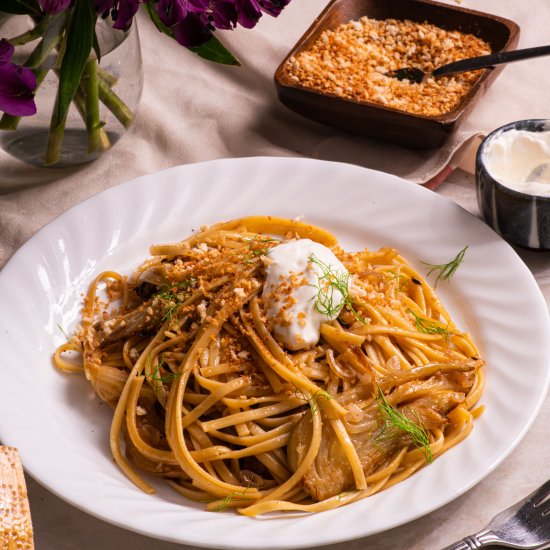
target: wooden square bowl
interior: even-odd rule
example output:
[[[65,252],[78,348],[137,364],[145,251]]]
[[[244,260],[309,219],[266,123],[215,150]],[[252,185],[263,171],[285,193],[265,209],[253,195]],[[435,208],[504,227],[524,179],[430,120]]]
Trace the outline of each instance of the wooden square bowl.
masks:
[[[441,145],[452,131],[462,122],[486,88],[496,77],[504,66],[500,66],[484,71],[469,91],[451,111],[437,116],[427,116],[411,113],[370,102],[342,98],[334,94],[305,87],[291,80],[287,68],[288,59],[311,47],[324,30],[335,30],[339,25],[366,16],[372,19],[406,19],[421,23],[426,22],[447,30],[455,30],[474,35],[486,41],[494,52],[514,49],[519,39],[519,26],[512,21],[489,14],[427,0],[332,0],[288,54],[275,73],[275,84],[280,101],[295,112],[315,120],[344,130],[393,142],[412,148],[422,149],[435,148]]]

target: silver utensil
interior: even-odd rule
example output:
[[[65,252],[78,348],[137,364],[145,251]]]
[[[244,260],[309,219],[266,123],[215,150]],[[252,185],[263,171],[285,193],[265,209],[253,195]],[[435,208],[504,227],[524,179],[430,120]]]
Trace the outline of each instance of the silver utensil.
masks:
[[[469,536],[443,549],[444,550],[473,550],[489,545],[499,545],[519,549],[534,549],[550,543],[550,480],[544,484],[524,499],[498,514],[492,519],[485,529],[474,535]]]
[[[497,65],[514,62],[526,59],[543,56],[550,55],[550,45],[543,46],[503,52],[476,57],[464,59],[444,65],[436,69],[429,73],[424,72],[420,69],[412,67],[403,68],[388,72],[386,75],[401,80],[410,80],[411,82],[420,83],[429,78],[434,78],[445,75],[458,73],[485,68],[493,67]]]

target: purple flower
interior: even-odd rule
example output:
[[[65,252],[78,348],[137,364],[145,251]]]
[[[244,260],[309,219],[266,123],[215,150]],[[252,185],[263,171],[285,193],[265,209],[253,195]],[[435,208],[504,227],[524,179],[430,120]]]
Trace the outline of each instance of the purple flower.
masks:
[[[161,21],[173,31],[178,42],[187,47],[197,46],[209,40],[216,29],[233,29],[238,24],[246,28],[254,27],[264,12],[276,17],[291,0],[157,0],[155,8]],[[109,0],[95,0],[104,3]]]
[[[101,17],[106,18],[108,17],[115,4],[115,0],[94,0],[94,7],[97,12]]]
[[[140,1],[138,0],[120,0],[118,3],[118,8],[117,13],[113,8],[112,16],[115,21],[113,25],[113,28],[126,31],[130,28],[134,16],[138,10]]]
[[[190,13],[174,27],[175,38],[180,44],[186,47],[192,47],[197,46],[209,40],[212,36],[212,28],[209,22],[209,18],[207,14],[200,14]]]
[[[173,27],[186,18],[188,14],[193,13],[199,14],[204,13],[208,10],[210,2],[209,0],[159,0],[156,5],[156,9],[161,20],[167,27]]]
[[[283,8],[291,1],[289,0],[158,0],[157,9],[160,17],[167,26],[174,28],[176,38],[183,46],[197,46],[210,39],[214,30],[219,29],[232,29],[238,24],[246,28],[253,28],[261,17],[263,12],[275,17],[279,15]],[[171,18],[166,17],[169,13]]]
[[[291,0],[260,0],[259,4],[262,10],[266,13],[276,18]]]
[[[98,14],[105,18],[107,18],[110,14],[114,22],[112,27],[119,30],[127,31],[131,26],[133,18],[137,11],[141,0],[94,0],[94,7]]]
[[[36,107],[33,93],[37,84],[35,75],[29,68],[22,67],[10,62],[14,52],[14,47],[5,39],[0,39],[0,110],[10,115],[17,116],[28,116],[36,114]]]
[[[185,1],[171,0],[159,0],[156,5],[156,9],[160,19],[167,27],[172,27],[185,18],[189,11]]]
[[[239,24],[246,28],[253,28],[256,24],[262,15],[260,8],[260,3],[255,0],[237,0],[236,2],[239,13]]]
[[[62,11],[66,9],[70,4],[72,0],[39,0],[39,4],[46,13],[50,14],[54,14]]]
[[[235,27],[239,19],[239,12],[237,6],[231,1],[227,1],[223,2],[217,2],[212,11],[211,18],[211,22],[216,29],[231,29]]]

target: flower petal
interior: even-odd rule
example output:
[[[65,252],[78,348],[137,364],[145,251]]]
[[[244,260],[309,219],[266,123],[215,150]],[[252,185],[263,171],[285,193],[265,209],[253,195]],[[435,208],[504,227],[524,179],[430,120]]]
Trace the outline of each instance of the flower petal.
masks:
[[[181,21],[187,16],[189,9],[185,0],[160,0],[154,5],[161,21],[168,27],[172,27]]]
[[[238,8],[239,14],[239,18],[238,20],[239,24],[246,28],[253,28],[256,24],[262,15],[262,13],[259,4],[256,0],[237,0],[236,4]]]
[[[14,116],[29,116],[36,113],[36,108],[33,92],[37,84],[35,75],[30,69],[10,63],[0,66],[0,110]]]
[[[94,7],[97,13],[101,16],[106,18],[109,14],[113,8],[115,4],[115,0],[94,0]]]
[[[120,0],[118,7],[118,13],[115,21],[113,25],[113,29],[123,30],[125,31],[129,29],[132,23],[133,18],[137,11],[139,7],[139,0]]]
[[[186,47],[191,47],[198,46],[209,40],[212,36],[212,31],[209,25],[207,14],[200,14],[190,13],[174,27],[175,37],[179,43]]]
[[[276,18],[291,0],[262,0],[261,5],[261,9],[266,13]]]
[[[231,29],[235,27],[238,21],[239,15],[237,8],[232,1],[227,1],[223,2],[218,2],[212,6],[212,17],[214,26],[218,29]]]
[[[72,0],[39,0],[39,4],[46,13],[53,14],[60,12],[66,9],[70,4]]]
[[[210,0],[183,0],[187,5],[188,11],[198,13],[203,13],[208,9],[211,4]],[[211,2],[216,3],[218,2]]]
[[[14,52],[14,46],[3,37],[0,41],[0,66],[1,66],[9,62]]]

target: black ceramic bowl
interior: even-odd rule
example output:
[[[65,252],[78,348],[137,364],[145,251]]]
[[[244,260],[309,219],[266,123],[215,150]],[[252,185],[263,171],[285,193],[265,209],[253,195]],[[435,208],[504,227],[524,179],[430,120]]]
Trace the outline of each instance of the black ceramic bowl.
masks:
[[[550,120],[542,119],[532,119],[510,123],[494,131],[485,138],[478,149],[476,159],[476,178],[477,202],[483,217],[488,224],[508,242],[524,248],[539,250],[550,250],[550,196],[541,196],[524,193],[511,189],[500,183],[489,173],[485,161],[485,155],[488,144],[504,132],[514,129],[535,132],[550,132]]]

